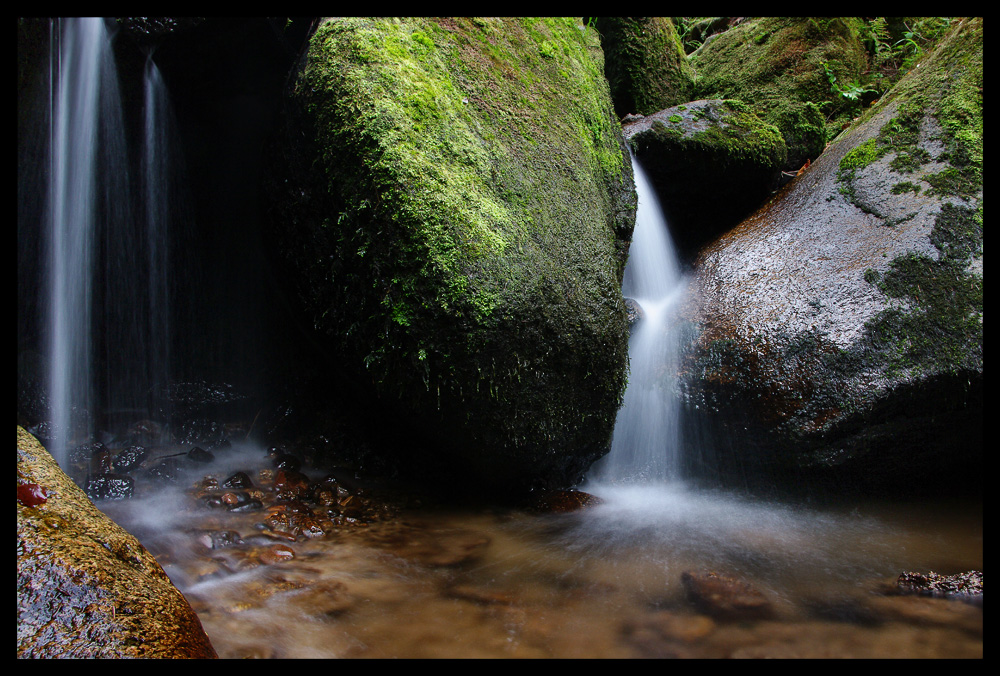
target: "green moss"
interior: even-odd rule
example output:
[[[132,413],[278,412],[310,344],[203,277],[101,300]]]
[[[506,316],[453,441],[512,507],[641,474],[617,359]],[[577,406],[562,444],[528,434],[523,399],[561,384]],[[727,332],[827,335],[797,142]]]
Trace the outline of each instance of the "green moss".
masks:
[[[672,115],[668,118],[671,122],[678,123],[682,121],[684,119],[679,115],[676,114]]]
[[[850,18],[761,17],[749,19],[719,35],[692,54],[691,59],[698,73],[695,96],[699,98],[732,98],[748,102],[761,119],[778,127],[789,149],[788,168],[798,169],[807,159],[815,159],[824,149],[827,139],[826,125],[838,126],[848,111],[844,98],[831,89],[827,73],[833,73],[839,83],[859,81],[867,66],[867,57],[861,37],[862,21]]]
[[[853,184],[855,172],[883,156],[892,155],[889,168],[898,173],[916,173],[932,161],[948,163],[944,169],[920,178],[932,187],[923,194],[943,197],[956,196],[967,200],[976,198],[982,192],[982,20],[970,19],[961,23],[923,63],[886,96],[885,103],[893,102],[897,107],[896,115],[882,126],[878,135],[854,148],[841,160],[839,179],[842,193],[855,202]],[[934,118],[942,131],[936,138],[946,149],[936,157],[920,145],[920,134],[928,115]],[[912,189],[913,183],[904,181],[897,190]]]
[[[915,194],[920,194],[921,190],[921,186],[908,181],[904,181],[894,184],[891,190],[891,194],[903,194],[908,192],[912,192]]]
[[[894,259],[885,275],[869,277],[866,273],[865,279],[876,286],[890,299],[907,301],[906,305],[885,310],[866,323],[866,330],[874,354],[880,355],[890,373],[919,370],[955,373],[962,369],[982,369],[983,278],[966,270],[969,261],[982,253],[982,229],[981,212],[946,203],[936,220],[930,240],[941,253],[937,260],[922,254],[912,253]]]
[[[889,150],[883,145],[879,144],[877,139],[873,138],[851,149],[841,160],[839,166],[841,171],[846,172],[852,172],[869,165],[876,160],[884,155]]]
[[[611,90],[615,108],[620,118],[631,113],[647,115],[691,99],[693,75],[672,19],[664,17],[600,17],[596,21],[606,56],[605,71]]]
[[[322,217],[295,215],[320,225],[315,248],[298,256],[309,261],[304,294],[311,300],[317,325],[365,364],[378,392],[406,402],[408,411],[429,421],[460,411],[477,420],[469,424],[448,420],[454,436],[442,445],[461,446],[466,457],[535,452],[555,464],[562,455],[537,450],[547,440],[560,439],[593,456],[610,433],[627,369],[627,332],[619,288],[634,217],[634,192],[630,167],[608,91],[597,35],[573,19],[407,19],[347,18],[323,22],[316,31],[294,95],[309,123],[306,136],[317,154],[307,178],[318,183],[307,209],[324,212]],[[484,389],[470,394],[471,384],[482,380]]]

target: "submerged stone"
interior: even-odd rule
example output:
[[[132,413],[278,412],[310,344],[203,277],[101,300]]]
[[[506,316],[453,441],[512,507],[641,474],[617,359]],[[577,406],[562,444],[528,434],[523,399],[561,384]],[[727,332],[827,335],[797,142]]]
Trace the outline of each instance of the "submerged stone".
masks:
[[[727,620],[737,620],[760,619],[768,617],[774,612],[770,602],[759,590],[742,580],[714,572],[699,572],[685,571],[681,576],[681,580],[689,596],[695,604],[705,612],[718,619]]]
[[[983,571],[969,571],[965,573],[950,575],[942,575],[931,571],[927,573],[905,572],[901,573],[897,581],[896,586],[899,591],[904,592],[936,596],[983,595]]]

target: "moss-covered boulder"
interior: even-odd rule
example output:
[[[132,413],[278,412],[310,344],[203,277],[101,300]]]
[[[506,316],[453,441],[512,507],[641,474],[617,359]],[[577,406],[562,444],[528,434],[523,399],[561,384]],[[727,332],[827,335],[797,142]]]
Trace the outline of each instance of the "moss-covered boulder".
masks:
[[[864,94],[861,82],[869,63],[863,39],[863,20],[850,17],[757,17],[748,19],[713,37],[690,55],[690,62],[697,72],[695,92],[698,98],[739,99],[749,104],[764,121],[779,128],[789,149],[785,170],[795,170],[822,153],[828,138],[860,111]]]
[[[683,250],[693,250],[736,224],[764,202],[778,186],[780,175],[787,153],[783,139],[776,128],[763,122],[753,114],[748,106],[740,101],[700,100],[672,107],[644,117],[630,117],[623,126],[624,135],[657,191],[676,244]]]
[[[17,653],[19,658],[212,658],[217,656],[192,608],[148,551],[132,536],[100,512],[33,436],[17,427]]]
[[[710,411],[720,454],[704,458],[706,465],[742,472],[755,465],[794,470],[799,481],[806,470],[850,480],[845,486],[925,488],[974,483],[981,464],[983,344],[982,18],[965,20],[863,118],[766,206],[701,252],[695,268],[702,332],[687,367],[688,391],[700,412]]]
[[[667,17],[596,17],[593,22],[600,34],[605,57],[605,73],[610,86],[614,107],[620,118],[632,114],[646,115],[692,99],[693,85],[693,73],[672,20]]]
[[[274,239],[308,318],[342,359],[343,372],[360,371],[378,395],[379,428],[400,428],[399,455],[428,470],[511,488],[570,483],[607,450],[627,371],[627,324],[620,286],[634,219],[635,192],[627,150],[611,104],[598,36],[576,19],[397,19],[349,18],[323,20],[313,36],[289,97],[271,201]]]

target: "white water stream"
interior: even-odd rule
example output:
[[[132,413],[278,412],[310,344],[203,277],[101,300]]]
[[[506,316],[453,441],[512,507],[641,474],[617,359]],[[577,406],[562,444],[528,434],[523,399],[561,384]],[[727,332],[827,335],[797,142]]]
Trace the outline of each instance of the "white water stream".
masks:
[[[685,293],[686,284],[665,219],[654,190],[640,164],[633,157],[633,167],[638,198],[636,224],[623,284],[623,294],[639,303],[644,315],[634,327],[629,346],[630,374],[623,405],[618,414],[610,453],[595,466],[589,477],[591,483],[661,484],[680,480],[680,405],[674,386],[679,347],[674,314]],[[600,492],[600,488],[592,486],[587,489]]]

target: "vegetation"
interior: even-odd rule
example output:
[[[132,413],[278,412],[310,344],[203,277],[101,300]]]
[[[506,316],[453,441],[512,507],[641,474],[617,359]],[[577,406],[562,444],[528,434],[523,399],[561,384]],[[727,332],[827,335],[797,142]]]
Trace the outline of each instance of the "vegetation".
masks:
[[[549,448],[557,442],[590,457],[603,452],[625,384],[627,333],[620,283],[636,205],[630,165],[611,104],[596,33],[572,19],[344,19],[324,21],[312,38],[307,63],[295,86],[305,134],[318,151],[301,180],[311,182],[297,210],[281,221],[305,223],[309,248],[291,254],[292,263],[305,270],[302,292],[319,328],[357,355],[382,395],[396,399],[425,426],[444,425],[453,430],[446,444],[470,459],[478,450],[497,464],[503,455],[548,454],[547,463],[572,462]]]

